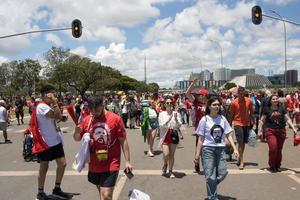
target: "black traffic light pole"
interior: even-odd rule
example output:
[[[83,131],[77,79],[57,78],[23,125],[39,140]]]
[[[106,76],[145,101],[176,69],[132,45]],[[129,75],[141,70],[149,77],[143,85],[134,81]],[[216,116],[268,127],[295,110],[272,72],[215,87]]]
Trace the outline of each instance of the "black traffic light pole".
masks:
[[[62,31],[65,30],[72,30],[72,33],[73,37],[78,38],[81,36],[82,32],[82,25],[80,20],[76,19],[72,21],[71,27],[63,28],[46,29],[31,31],[24,32],[13,34],[2,36],[0,36],[0,40],[1,39],[12,37],[23,35],[35,33],[46,32]]]
[[[269,15],[262,13],[262,17],[263,16],[274,19],[285,22],[295,25],[300,26],[300,24],[296,22],[291,21],[286,19],[277,17],[270,15]]]
[[[44,32],[50,32],[59,31],[66,30],[70,30],[73,28],[57,28],[55,29],[46,29],[40,30],[30,31],[19,33],[8,35],[4,36],[0,36],[0,39],[2,39],[11,37],[23,35],[35,33]]]

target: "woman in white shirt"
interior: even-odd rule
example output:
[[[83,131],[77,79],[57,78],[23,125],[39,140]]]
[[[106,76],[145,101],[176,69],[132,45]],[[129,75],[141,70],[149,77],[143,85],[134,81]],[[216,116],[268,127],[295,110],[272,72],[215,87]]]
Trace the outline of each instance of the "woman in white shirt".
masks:
[[[208,198],[210,200],[218,200],[217,191],[217,187],[220,182],[224,180],[227,174],[227,169],[225,155],[225,136],[229,141],[234,150],[234,156],[239,157],[238,152],[233,140],[232,133],[232,129],[225,117],[221,115],[221,101],[216,95],[208,100],[206,110],[205,116],[201,119],[197,128],[196,133],[199,137],[194,163],[199,163],[199,157],[201,152],[202,163],[205,175]]]
[[[177,111],[173,111],[174,106],[171,99],[167,99],[164,104],[166,110],[161,112],[159,115],[160,140],[159,144],[160,148],[162,144],[163,154],[163,158],[164,164],[162,170],[162,175],[166,175],[167,169],[169,164],[169,172],[170,178],[175,178],[175,176],[173,172],[173,167],[175,159],[175,155],[176,145],[178,144],[179,140],[179,133],[180,129],[179,129],[182,124],[180,115]]]

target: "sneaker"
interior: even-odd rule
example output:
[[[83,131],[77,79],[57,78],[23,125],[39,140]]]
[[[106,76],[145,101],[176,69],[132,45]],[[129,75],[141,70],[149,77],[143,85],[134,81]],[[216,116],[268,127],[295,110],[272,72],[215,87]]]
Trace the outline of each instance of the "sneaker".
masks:
[[[36,197],[36,200],[50,200],[50,199],[45,192],[40,192],[42,193],[38,193]]]
[[[173,172],[170,172],[170,178],[173,179],[175,178],[175,176]]]
[[[70,199],[74,196],[73,195],[62,191],[61,188],[54,188],[52,194],[53,196],[61,199],[67,199],[65,200]]]
[[[147,154],[148,157],[154,157],[154,154],[150,151],[148,151]]]
[[[11,144],[12,142],[12,141],[8,139],[6,140],[5,141],[6,144]]]

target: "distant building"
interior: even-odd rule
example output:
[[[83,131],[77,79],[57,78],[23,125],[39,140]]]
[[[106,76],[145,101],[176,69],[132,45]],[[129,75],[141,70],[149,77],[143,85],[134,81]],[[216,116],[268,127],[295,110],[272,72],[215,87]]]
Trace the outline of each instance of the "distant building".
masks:
[[[242,76],[248,74],[255,74],[255,70],[254,68],[250,68],[248,69],[232,69],[231,72],[231,79],[233,79],[238,76]]]
[[[269,76],[267,77],[273,85],[284,85],[284,75],[282,74],[274,74],[273,76]]]
[[[205,70],[201,72],[200,75],[200,80],[206,81],[213,80],[213,73],[208,70]]]
[[[213,79],[216,81],[216,85],[219,86],[223,85],[225,83],[230,80],[231,80],[231,70],[227,68],[219,68],[215,70]]]
[[[200,80],[201,78],[201,73],[194,73],[192,72],[189,77],[189,81],[192,81],[196,79]]]
[[[245,75],[236,77],[229,82],[235,83],[238,86],[247,87],[245,88],[258,87],[271,86],[272,84],[268,78],[262,75],[254,74],[249,74]]]
[[[286,79],[287,77],[286,84],[289,85],[293,85],[297,83],[298,81],[298,71],[296,70],[287,70],[286,73]]]
[[[186,80],[182,80],[184,81],[177,81],[175,85],[175,88],[178,89],[183,90],[187,89],[192,82],[193,81]]]

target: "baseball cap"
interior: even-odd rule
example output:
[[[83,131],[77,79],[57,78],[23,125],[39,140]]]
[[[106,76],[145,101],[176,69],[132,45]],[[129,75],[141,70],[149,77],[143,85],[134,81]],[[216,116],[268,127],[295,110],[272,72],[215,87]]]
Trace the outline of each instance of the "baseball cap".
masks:
[[[203,89],[199,89],[195,94],[199,95],[203,95],[207,96],[209,93],[207,90]]]

